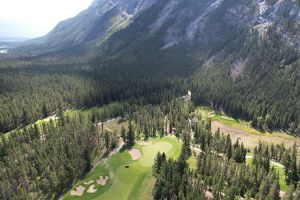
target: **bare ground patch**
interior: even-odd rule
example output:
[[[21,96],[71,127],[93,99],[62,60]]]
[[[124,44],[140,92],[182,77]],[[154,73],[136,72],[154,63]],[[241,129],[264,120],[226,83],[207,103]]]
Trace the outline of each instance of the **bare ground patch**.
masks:
[[[214,133],[216,132],[218,128],[220,128],[220,132],[225,134],[229,134],[234,142],[238,140],[241,142],[243,142],[244,146],[248,148],[253,149],[257,146],[260,141],[268,143],[279,144],[279,145],[283,143],[285,146],[290,147],[294,145],[295,142],[299,147],[300,143],[300,139],[298,138],[290,138],[282,137],[274,135],[265,135],[267,136],[261,135],[249,134],[237,128],[233,128],[223,124],[217,121],[212,121],[212,132]]]
[[[93,185],[91,185],[87,191],[89,193],[95,193],[97,190],[95,187],[94,183]]]
[[[81,186],[77,186],[76,189],[77,190],[72,190],[70,194],[72,196],[82,196],[84,192],[85,188],[84,187],[80,185]]]
[[[141,152],[137,149],[135,148],[131,148],[133,149],[128,150],[128,152],[131,156],[132,160],[139,160],[141,156]]]
[[[98,185],[102,185],[102,186],[106,185],[106,183],[109,178],[108,176],[100,176],[99,180],[98,178],[97,180],[98,181],[96,181]]]
[[[91,180],[83,183],[86,185],[89,185],[93,183],[94,181],[95,180]]]
[[[48,122],[52,120],[53,120],[53,121],[58,119],[59,118],[55,115],[51,116],[45,119],[43,119],[43,122]]]

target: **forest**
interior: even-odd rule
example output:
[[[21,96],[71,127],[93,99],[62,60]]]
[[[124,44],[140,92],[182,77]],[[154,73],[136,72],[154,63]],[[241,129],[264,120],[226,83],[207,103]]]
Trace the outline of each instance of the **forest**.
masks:
[[[183,42],[172,48],[162,51],[156,51],[160,40],[153,35],[148,41],[142,41],[121,52],[102,49],[93,49],[90,53],[92,58],[80,60],[71,56],[47,55],[34,58],[17,58],[10,60],[0,60],[0,132],[5,133],[32,123],[38,119],[48,116],[56,112],[60,103],[64,109],[99,106],[118,101],[128,101],[132,104],[158,104],[184,94],[187,90],[191,90],[193,94],[192,99],[195,105],[207,105],[218,111],[224,111],[235,118],[251,121],[252,126],[262,131],[283,130],[298,135],[300,130],[299,79],[300,75],[298,53],[294,50],[282,44],[275,33],[266,40],[261,39],[254,33],[241,33],[238,41],[226,44],[223,52],[235,52],[228,58],[225,53],[210,57],[219,51],[205,46],[190,45]],[[244,60],[247,67],[241,75],[232,76],[232,66],[237,61]],[[107,42],[111,43],[116,39],[113,35]],[[107,55],[116,54],[113,58]],[[146,48],[140,49],[140,44]]]
[[[178,160],[167,159],[163,152],[158,154],[153,165],[153,175],[156,179],[153,194],[153,199],[204,199],[211,197],[218,199],[234,199],[238,197],[261,199],[280,199],[280,193],[279,176],[276,170],[269,165],[271,160],[285,165],[285,180],[289,187],[283,198],[298,199],[300,194],[298,185],[300,178],[300,169],[297,146],[287,148],[283,145],[268,145],[260,142],[253,152],[253,158],[250,163],[246,162],[246,155],[251,151],[238,141],[232,141],[229,135],[225,135],[218,130],[215,134],[211,132],[211,123],[200,116],[191,123],[189,119],[193,116],[194,105],[189,102],[176,98],[171,101],[167,101],[158,105],[142,105],[126,102],[111,104],[98,109],[92,109],[88,115],[77,114],[73,116],[64,115],[61,105],[58,111],[57,119],[43,124],[30,126],[1,138],[0,152],[1,176],[0,182],[1,188],[0,195],[1,199],[19,199],[20,197],[28,199],[56,199],[75,181],[79,179],[92,168],[93,164],[105,156],[118,145],[118,137],[124,141],[128,147],[134,145],[135,141],[172,135],[183,141],[181,154]],[[123,127],[119,132],[107,133],[99,123],[118,116],[129,121],[127,128]],[[199,149],[195,170],[190,169],[187,160],[194,152],[195,147]]]
[[[177,159],[170,159],[163,153],[157,154],[153,168],[155,182],[152,194],[154,199],[204,199],[213,197],[215,199],[234,199],[238,198],[251,199],[300,199],[300,169],[299,154],[297,146],[290,147],[260,142],[253,151],[249,150],[239,140],[234,141],[228,136],[219,131],[212,133],[210,120],[199,117],[195,122],[192,115],[196,107],[202,105],[209,107],[217,112],[223,112],[237,120],[248,120],[251,126],[262,132],[282,131],[293,136],[300,136],[300,56],[298,51],[284,43],[271,27],[266,38],[261,37],[255,29],[239,29],[217,20],[224,14],[221,8],[208,18],[208,24],[205,32],[197,35],[193,41],[179,40],[177,44],[167,49],[161,48],[165,41],[160,35],[176,20],[170,17],[159,31],[150,32],[147,28],[158,13],[158,9],[164,6],[165,2],[161,1],[155,6],[140,14],[125,28],[117,31],[100,44],[94,46],[87,50],[81,46],[74,48],[31,57],[13,57],[0,59],[0,199],[57,199],[92,169],[97,162],[106,157],[123,141],[126,147],[131,147],[139,140],[144,140],[171,135],[183,142],[181,156]],[[107,120],[118,117],[128,122],[128,126],[111,133],[103,130],[103,123]],[[289,187],[281,195],[280,175],[269,162],[275,162],[284,166],[284,183]],[[87,116],[82,115],[68,116],[63,113],[76,109],[93,109]],[[192,155],[197,157],[195,170],[190,168],[187,161]],[[37,125],[36,120],[47,118],[55,115],[57,119]],[[188,91],[192,91],[191,100],[187,101],[180,99]],[[179,27],[192,17],[192,13],[177,23]],[[190,0],[185,7],[193,7],[194,0]],[[247,159],[248,154],[252,154],[252,160]],[[223,5],[236,3],[232,0]],[[195,147],[199,153],[194,153]]]

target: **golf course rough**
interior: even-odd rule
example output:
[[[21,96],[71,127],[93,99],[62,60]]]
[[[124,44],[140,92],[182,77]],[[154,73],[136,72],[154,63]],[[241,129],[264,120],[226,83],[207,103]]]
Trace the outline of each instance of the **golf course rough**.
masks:
[[[158,152],[163,152],[168,156],[166,157],[176,159],[180,155],[181,147],[181,142],[173,137],[165,137],[161,138],[151,139],[149,145],[140,145],[138,141],[134,147],[141,152],[141,157],[137,160],[133,160],[128,151],[126,150],[117,153],[105,160],[92,171],[87,174],[84,179],[77,182],[69,192],[67,192],[63,198],[65,200],[81,199],[88,200],[143,200],[152,199],[152,189],[156,180],[152,176],[152,167],[155,158]],[[86,188],[81,196],[71,196],[70,192],[80,185]],[[94,183],[101,177],[109,177],[105,185],[99,185]],[[93,193],[88,193],[87,190],[94,184],[93,190],[97,190]],[[89,180],[91,183],[90,185],[85,185]],[[92,183],[91,180],[96,180]]]

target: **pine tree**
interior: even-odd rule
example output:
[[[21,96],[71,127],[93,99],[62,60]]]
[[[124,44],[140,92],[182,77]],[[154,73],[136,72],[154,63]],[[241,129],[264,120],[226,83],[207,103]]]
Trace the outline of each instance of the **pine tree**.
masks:
[[[132,122],[133,121],[129,120],[128,128],[127,137],[127,143],[129,146],[133,146],[135,141],[135,134],[133,129]]]
[[[267,198],[271,200],[280,200],[279,192],[280,192],[279,184],[277,180],[275,180],[271,186],[270,189],[269,193]]]
[[[58,119],[58,123],[60,126],[64,126],[65,122],[65,119],[63,111],[62,106],[63,105],[59,104],[58,109],[58,114],[57,115]]]
[[[49,113],[46,103],[44,103],[42,109],[42,114],[45,119],[49,114]]]
[[[154,161],[153,168],[153,174],[155,178],[159,173],[162,163],[162,156],[160,152],[159,151]]]
[[[231,159],[232,155],[232,146],[231,141],[229,133],[226,138],[226,155],[228,159]]]
[[[126,130],[122,124],[121,131],[121,137],[124,143],[125,142],[126,142],[127,137],[126,134]]]
[[[287,177],[286,177],[288,185],[289,184],[294,184],[294,186],[297,186],[298,180],[299,182],[299,178],[297,166],[297,158],[296,154],[297,154],[296,144],[294,144],[291,155],[291,159],[290,161],[291,161],[289,165],[288,164],[288,169],[286,169],[287,173],[286,172]]]

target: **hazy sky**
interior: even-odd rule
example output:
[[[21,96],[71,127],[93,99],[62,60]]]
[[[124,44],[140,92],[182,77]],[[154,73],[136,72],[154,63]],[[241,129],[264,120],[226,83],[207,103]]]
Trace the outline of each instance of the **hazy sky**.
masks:
[[[0,36],[23,37],[36,37],[44,35],[48,32],[60,21],[74,16],[83,10],[87,8],[94,0],[0,0]]]

